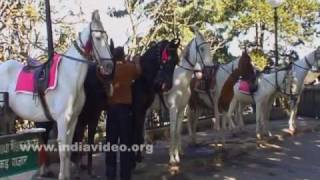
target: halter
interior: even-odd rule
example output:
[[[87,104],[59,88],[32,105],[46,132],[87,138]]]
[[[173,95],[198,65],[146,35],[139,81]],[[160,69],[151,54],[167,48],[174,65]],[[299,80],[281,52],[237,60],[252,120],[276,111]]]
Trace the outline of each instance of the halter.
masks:
[[[304,60],[307,66],[308,67],[304,67],[295,63],[296,62],[293,62],[288,66],[281,69],[276,72],[277,73],[278,71],[285,70],[291,67],[289,66],[291,65],[295,66],[303,70],[304,71],[308,71],[313,68],[312,67],[312,66],[307,57],[305,57]],[[290,93],[286,93],[285,91],[282,91],[282,87],[281,89],[278,84],[276,84],[276,88],[280,93],[290,97],[290,98],[294,98],[293,99],[300,95],[299,93],[293,94],[290,89]],[[290,70],[292,71],[292,68],[288,70],[286,76],[283,81],[285,81],[286,77],[287,77]],[[262,79],[266,80],[269,84],[273,85],[273,84],[269,82],[269,81],[264,78]]]
[[[89,60],[93,60],[97,63],[92,63],[92,62],[80,59],[74,58],[69,56],[63,55],[62,56],[69,58],[69,59],[85,63],[91,64],[95,64],[104,61],[113,61],[113,57],[109,58],[105,58],[101,57],[93,41],[92,33],[95,32],[99,32],[106,35],[108,37],[106,32],[107,31],[103,30],[92,29],[92,26],[90,22],[90,32],[88,41],[84,44],[81,38],[81,32],[79,32],[79,38],[80,46],[77,41],[73,41],[73,43],[76,49],[79,53],[80,55]],[[108,51],[111,56],[112,56],[112,54],[110,50],[110,48],[107,48]],[[95,54],[99,57],[97,57],[93,54]],[[106,44],[108,44],[107,41]],[[100,67],[102,66],[101,64]]]
[[[170,51],[178,49],[176,48],[169,47],[169,46],[171,42],[167,42],[169,43],[161,50],[161,48],[159,44],[156,45],[159,47],[160,55],[159,61],[160,65],[160,69],[162,69],[165,64],[167,64],[167,62],[171,61],[169,60],[171,52],[170,54],[169,50]],[[175,66],[177,63],[178,62],[175,62]]]
[[[197,42],[196,38],[194,39],[196,46],[196,61],[193,65],[188,58],[190,57],[184,57],[184,58],[189,65],[190,67],[191,65],[192,69],[190,68],[185,67],[179,64],[177,65],[180,67],[186,70],[195,72],[199,72],[199,70],[195,70],[194,68],[198,62],[198,56],[197,56],[199,53],[201,63],[202,63],[202,67],[203,65],[202,69],[202,71],[205,66],[205,64],[200,52],[199,51],[199,49],[202,45],[207,44],[209,43],[206,41],[203,42],[198,45]]]
[[[305,63],[307,64],[307,68],[299,65],[294,62],[292,63],[293,65],[298,67],[304,70],[305,71],[310,71],[308,70],[312,69],[312,65],[311,64],[308,60],[306,56],[305,58]]]

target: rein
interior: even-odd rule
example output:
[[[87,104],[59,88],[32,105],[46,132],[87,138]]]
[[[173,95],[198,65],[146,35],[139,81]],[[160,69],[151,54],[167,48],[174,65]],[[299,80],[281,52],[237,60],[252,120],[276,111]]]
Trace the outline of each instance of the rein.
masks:
[[[205,66],[204,60],[203,59],[200,53],[199,52],[199,47],[201,47],[203,45],[209,43],[205,41],[198,45],[197,42],[197,41],[195,38],[194,40],[196,44],[196,60],[195,64],[192,64],[188,58],[189,57],[183,57],[189,65],[189,66],[193,67],[191,68],[185,67],[179,64],[176,65],[180,67],[182,67],[180,68],[187,70],[187,71],[198,72],[202,70],[195,70],[194,68],[196,65],[198,61],[198,57],[197,55],[199,54],[201,62],[203,67],[202,68],[206,67]]]
[[[86,44],[86,46],[85,47],[81,39],[81,31],[79,34],[79,40],[81,44],[81,48],[77,42],[78,41],[73,41],[74,46],[78,53],[82,56],[88,59],[86,60],[85,60],[62,54],[57,53],[57,54],[70,60],[88,64],[97,64],[101,63],[101,61],[105,60],[109,60],[113,61],[113,58],[101,58],[101,57],[96,48],[93,42],[92,36],[92,32],[94,32],[107,33],[103,30],[95,30],[91,29],[91,23],[90,26],[90,35],[89,33],[90,38]],[[48,105],[46,100],[44,91],[41,91],[38,89],[39,98],[45,115],[48,120],[50,121],[54,121]],[[94,52],[95,50],[97,55],[99,59],[99,61],[95,55],[94,57]],[[52,63],[50,61],[51,57],[49,57],[49,61],[48,61],[44,64],[48,63]],[[88,60],[95,59],[96,62],[92,62]],[[110,50],[109,48],[108,50],[111,56]],[[101,67],[103,65],[97,65]],[[92,47],[87,47],[90,46]]]
[[[189,57],[184,57],[184,58],[189,65],[189,66],[193,67],[191,68],[183,67],[182,65],[178,64],[179,67],[188,71],[191,71],[195,73],[195,72],[199,72],[200,71],[198,70],[195,70],[194,68],[198,62],[198,55],[197,57],[198,53],[200,57],[200,61],[202,65],[202,70],[199,70],[203,72],[206,66],[204,62],[203,58],[200,52],[199,48],[203,45],[207,44],[208,42],[205,41],[201,43],[200,42],[199,46],[196,39],[194,39],[196,46],[196,60],[194,64],[192,64],[188,58]],[[214,101],[209,89],[210,88],[206,88],[206,89],[205,93],[206,92],[212,105],[214,106]]]
[[[88,54],[86,51],[86,46],[85,48],[84,44],[81,39],[81,32],[79,32],[79,40],[81,44],[81,47],[77,42],[77,40],[75,40],[74,39],[73,44],[78,53],[82,56],[88,59],[88,60],[80,59],[82,58],[76,58],[72,56],[69,56],[64,54],[58,53],[56,51],[56,55],[57,54],[68,59],[69,60],[75,61],[91,65],[99,64],[98,63],[96,59],[97,58],[95,58],[96,62],[89,61],[90,58],[91,59],[95,57],[93,56],[92,54]],[[90,26],[90,38],[92,38],[92,32],[97,32],[106,33],[106,31],[102,30],[92,30],[91,27],[91,23]],[[113,58],[101,58],[99,54],[97,53],[99,57],[100,60],[109,60],[113,61]],[[94,43],[92,43],[92,39],[89,40],[91,41],[93,50],[97,51],[95,45],[94,47]],[[109,49],[108,48],[109,54],[113,54],[109,51],[111,50]],[[47,52],[47,50],[42,50],[45,51]],[[107,42],[106,44],[108,44]]]
[[[276,85],[268,80],[268,79],[261,77],[262,80],[264,80],[276,89],[276,91],[280,92],[280,93],[285,95],[291,98],[295,98],[295,97],[299,96],[299,93],[295,94],[291,93],[291,89],[290,88],[290,93],[285,92],[285,90],[278,85],[278,83],[276,83]],[[280,71],[287,70],[286,73],[285,78],[284,78],[282,83],[284,83],[290,71],[292,71],[292,68],[290,68],[290,64],[289,66],[284,67],[280,69],[273,73],[278,73]],[[310,70],[306,68],[305,68],[294,63],[291,64],[294,65],[295,65],[300,68],[304,70]],[[277,80],[275,81],[277,82]]]

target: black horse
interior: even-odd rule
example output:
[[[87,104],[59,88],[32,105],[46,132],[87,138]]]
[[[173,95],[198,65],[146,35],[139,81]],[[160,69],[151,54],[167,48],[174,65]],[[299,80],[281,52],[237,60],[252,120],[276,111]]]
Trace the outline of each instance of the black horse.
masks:
[[[141,142],[139,137],[143,136],[143,128],[144,118],[145,112],[152,102],[155,94],[156,93],[170,88],[172,79],[173,71],[178,60],[177,49],[179,45],[179,40],[174,40],[170,41],[164,40],[151,46],[141,57],[140,63],[142,68],[142,73],[141,78],[139,78],[133,86],[133,93],[134,101],[133,108],[135,116],[135,124],[134,128],[135,136],[136,137],[134,143],[143,144],[143,138]],[[93,144],[96,128],[102,111],[107,109],[107,98],[103,83],[96,72],[96,66],[90,66],[88,72],[84,85],[86,96],[86,101],[78,120],[73,141],[73,143],[80,142],[82,141],[84,134],[85,128],[88,124],[88,144]],[[92,152],[88,152],[88,173],[92,175]],[[72,160],[79,164],[80,154],[78,153],[74,153]],[[146,101],[141,101],[141,99],[145,99]]]
[[[78,121],[75,130],[73,141],[73,143],[79,143],[83,141],[86,125],[88,129],[88,145],[94,144],[94,137],[96,133],[96,130],[100,116],[102,111],[107,109],[107,95],[106,88],[103,82],[103,79],[98,72],[96,65],[89,65],[88,72],[85,80],[84,87],[86,96],[86,100],[83,108],[78,118]],[[89,151],[88,154],[88,163],[87,161],[88,174],[92,175],[92,151]],[[72,152],[72,161],[79,165],[79,161],[81,157],[80,152]]]
[[[173,73],[176,65],[179,61],[178,52],[178,48],[180,44],[180,40],[176,39],[171,41],[163,40],[151,46],[141,57],[140,62],[142,69],[142,74],[139,79],[136,80],[133,85],[133,102],[132,109],[133,107],[134,129],[134,144],[140,145],[144,143],[144,127],[146,112],[151,105],[157,93],[162,94],[162,92],[169,90],[172,86]],[[135,156],[135,160],[138,162],[142,162],[142,154],[140,150]]]

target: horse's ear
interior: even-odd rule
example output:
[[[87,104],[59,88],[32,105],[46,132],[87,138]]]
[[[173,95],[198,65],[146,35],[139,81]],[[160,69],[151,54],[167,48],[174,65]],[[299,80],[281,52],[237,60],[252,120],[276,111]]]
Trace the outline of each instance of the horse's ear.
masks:
[[[112,37],[110,40],[110,50],[112,54],[113,56],[114,54],[114,43]]]
[[[99,12],[100,11],[96,10],[92,13],[92,21],[100,21],[100,17]]]

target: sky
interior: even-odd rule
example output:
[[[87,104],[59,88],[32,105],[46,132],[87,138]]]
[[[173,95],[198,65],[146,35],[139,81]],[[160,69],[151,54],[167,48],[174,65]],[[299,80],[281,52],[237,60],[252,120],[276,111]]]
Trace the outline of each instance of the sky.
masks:
[[[109,36],[113,38],[115,45],[123,46],[126,42],[131,33],[130,22],[129,17],[119,18],[113,18],[107,15],[106,11],[110,8],[114,8],[118,10],[125,9],[124,0],[67,0],[69,1],[63,0],[51,0],[51,5],[58,9],[63,9],[63,11],[58,11],[63,17],[63,13],[67,13],[69,9],[79,13],[79,6],[83,7],[82,9],[84,12],[84,17],[88,23],[90,22],[91,14],[94,10],[98,9],[100,13],[101,19],[104,24],[104,28],[105,28]],[[146,33],[151,25],[151,22],[146,20],[146,21],[138,26],[138,34],[142,34]],[[84,24],[80,24],[75,26],[77,31],[81,31],[83,27],[86,23]]]
[[[53,6],[53,11],[55,10],[59,13],[55,14],[52,13],[52,16],[56,16],[61,17],[66,15],[71,9],[75,12],[79,12],[79,7],[81,6],[84,13],[83,17],[86,21],[86,23],[76,24],[74,27],[76,31],[81,31],[84,26],[89,22],[90,22],[91,14],[94,10],[98,9],[100,13],[101,19],[108,34],[114,41],[116,46],[125,46],[128,39],[131,33],[130,22],[128,17],[118,18],[113,18],[107,15],[107,11],[109,8],[122,9],[125,7],[124,0],[50,0],[52,8]],[[254,28],[252,28],[247,31],[247,34],[243,34],[238,37],[236,37],[228,44],[229,48],[229,52],[234,56],[240,56],[242,52],[239,46],[240,42],[245,39],[249,39],[253,40],[255,35]],[[302,57],[310,52],[314,49],[309,45],[304,45],[296,47],[291,47],[290,44],[287,44],[280,39],[279,43],[285,46],[289,49],[293,49],[298,52],[299,56]],[[265,35],[266,40],[264,46],[266,51],[274,49],[274,35],[270,33],[266,32]],[[146,34],[151,26],[152,26],[152,22],[145,19],[138,27],[138,34],[142,35]],[[315,45],[320,45],[320,41],[319,38],[315,38],[312,44]],[[71,22],[77,20],[72,17],[66,20]],[[46,32],[45,26],[41,26],[43,32]]]

